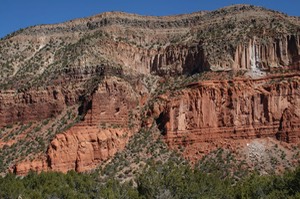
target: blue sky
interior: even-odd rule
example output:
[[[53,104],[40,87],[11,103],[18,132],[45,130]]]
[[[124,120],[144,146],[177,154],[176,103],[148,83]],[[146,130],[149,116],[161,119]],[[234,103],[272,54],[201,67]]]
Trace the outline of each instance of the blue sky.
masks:
[[[108,11],[121,11],[146,15],[158,15],[156,16],[189,13],[204,10],[214,10],[226,6],[234,4],[249,4],[262,6],[289,14],[295,16],[300,16],[300,0],[0,0],[0,37],[2,37],[21,28],[24,28],[33,25],[55,23],[62,22],[76,18],[85,17]]]

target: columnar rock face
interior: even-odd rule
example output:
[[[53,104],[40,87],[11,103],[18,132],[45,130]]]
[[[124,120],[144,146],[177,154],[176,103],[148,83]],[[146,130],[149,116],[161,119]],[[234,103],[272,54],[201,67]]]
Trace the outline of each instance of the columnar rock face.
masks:
[[[238,44],[239,45],[228,44],[228,46],[224,46],[222,50],[231,49],[225,54],[220,52],[217,56],[221,58],[213,57],[206,47],[207,43],[202,41],[196,42],[189,44],[172,44],[156,49],[146,49],[121,42],[122,43],[108,42],[105,43],[105,48],[100,52],[103,54],[114,57],[117,62],[139,73],[146,74],[168,75],[169,74],[192,74],[196,72],[200,72],[210,70],[215,70],[219,71],[226,70],[250,70],[254,68],[271,71],[279,67],[283,67],[289,69],[299,69],[300,65],[300,35],[294,34],[290,35],[286,34],[276,38],[270,37],[263,39],[254,37]]]
[[[157,120],[156,120],[165,136],[166,141],[171,147],[188,146],[187,150],[203,145],[208,152],[212,148],[216,148],[216,144],[220,141],[233,140],[248,139],[272,137],[290,143],[299,143],[300,135],[300,86],[299,75],[293,77],[289,77],[289,81],[280,81],[280,77],[275,77],[270,79],[223,81],[207,81],[190,84],[189,88],[176,92],[175,97],[171,97],[160,106],[160,114]],[[195,158],[195,154],[191,153],[186,155],[191,158]],[[278,81],[278,83],[271,83],[271,81]],[[195,153],[200,151],[193,151]]]
[[[205,54],[201,44],[197,43],[190,45],[183,44],[175,45],[175,44],[160,48],[156,49],[146,49],[138,47],[133,46],[129,44],[124,43],[106,42],[105,49],[102,53],[115,58],[120,63],[125,66],[141,74],[154,74],[158,75],[181,74],[189,74],[205,70],[209,70],[209,63],[207,63]]]
[[[300,35],[285,35],[280,38],[269,38],[267,42],[263,45],[263,41],[258,41],[254,38],[250,40],[248,44],[242,44],[238,45],[235,52],[233,68],[237,69],[250,69],[256,67],[265,70],[272,70],[272,68],[280,66],[284,66],[285,68],[294,69],[300,69],[300,56],[299,52],[300,48]]]
[[[278,129],[278,133],[276,135],[278,140],[283,141],[289,143],[298,143],[299,141],[300,130],[299,125],[299,108],[292,109],[287,109],[289,108],[285,109],[280,120],[280,124]],[[299,103],[298,106],[299,107]]]

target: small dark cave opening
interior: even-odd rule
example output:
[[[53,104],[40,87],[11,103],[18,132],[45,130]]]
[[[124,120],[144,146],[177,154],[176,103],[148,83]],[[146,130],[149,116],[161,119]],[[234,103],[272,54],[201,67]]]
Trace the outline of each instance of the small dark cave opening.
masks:
[[[162,135],[166,135],[167,133],[166,125],[169,120],[169,119],[168,115],[163,112],[161,112],[158,118],[155,119],[155,121],[159,130],[160,131]]]
[[[78,117],[79,115],[82,120],[88,111],[89,110],[92,108],[92,100],[87,100],[86,98],[82,97],[80,97],[79,100],[80,101],[82,102],[78,109]]]

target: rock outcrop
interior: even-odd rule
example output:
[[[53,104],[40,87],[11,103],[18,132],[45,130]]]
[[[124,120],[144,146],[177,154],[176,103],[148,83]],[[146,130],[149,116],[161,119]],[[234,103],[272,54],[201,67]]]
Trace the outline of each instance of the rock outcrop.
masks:
[[[94,127],[87,126],[85,127],[82,126],[78,127],[74,127],[62,134],[58,134],[55,138],[51,143],[48,149],[47,154],[47,158],[49,170],[56,171],[66,172],[70,170],[74,170],[78,172],[88,171],[94,169],[102,162],[112,157],[115,153],[124,148],[131,134],[132,134],[130,130],[126,129],[100,129],[94,126]]]
[[[281,81],[281,77],[277,77],[253,80],[248,79],[228,81],[205,81],[191,84],[187,88],[175,93],[175,97],[169,96],[166,101],[160,101],[160,106],[153,111],[158,116],[156,120],[161,130],[165,136],[166,141],[170,147],[175,148],[182,146],[186,147],[186,156],[194,161],[200,158],[206,153],[213,149],[226,145],[226,140],[235,140],[261,138],[269,137],[291,143],[299,143],[300,135],[300,110],[299,75],[295,75],[287,81]]]
[[[248,44],[239,44],[237,47],[235,52],[233,68],[238,69],[249,69],[258,68],[264,70],[271,70],[280,66],[290,69],[300,69],[300,58],[299,54],[300,46],[300,35],[285,35],[280,38],[269,38],[267,42],[262,40],[257,42],[256,39],[250,40]],[[221,65],[220,68],[224,68]]]
[[[66,108],[66,106],[71,106],[77,103],[78,101],[76,94],[65,90],[60,87],[49,87],[45,89],[36,90],[32,90],[25,92],[18,92],[14,90],[8,90],[0,91],[0,127],[1,127],[18,122],[27,123],[31,121],[35,121],[49,118],[57,116],[60,112]]]
[[[286,108],[283,112],[279,125],[278,132],[276,135],[277,139],[288,143],[298,143],[299,141],[300,130],[299,125],[299,103],[298,101],[297,108],[290,109],[292,108]],[[299,102],[299,97],[298,100]]]
[[[45,172],[49,170],[49,167],[46,159],[45,158],[41,158],[36,160],[30,161],[25,161],[16,165],[15,166],[11,172],[12,172],[18,175],[22,176],[27,175],[29,171],[40,172],[44,171]]]
[[[70,170],[74,170],[78,172],[82,172],[95,169],[100,163],[105,161],[112,157],[117,152],[123,149],[125,146],[132,133],[129,129],[100,129],[94,126],[75,126],[68,130],[62,134],[58,134],[51,143],[45,156],[39,158],[31,161],[29,160],[16,164],[12,171],[18,175],[26,175],[31,170],[36,172],[47,171],[57,171],[65,173]]]
[[[117,152],[123,149],[131,135],[137,131],[136,126],[139,122],[135,121],[136,113],[136,106],[139,105],[139,96],[133,89],[129,83],[117,78],[111,78],[103,81],[85,102],[79,108],[79,113],[84,119],[61,134],[57,134],[50,144],[45,155],[39,161],[39,158],[32,161],[27,160],[19,163],[14,167],[14,172],[19,175],[23,175],[27,173],[31,170],[39,172],[43,170],[66,172],[70,170],[74,170],[80,172],[86,171],[94,169],[101,163],[112,157]]]

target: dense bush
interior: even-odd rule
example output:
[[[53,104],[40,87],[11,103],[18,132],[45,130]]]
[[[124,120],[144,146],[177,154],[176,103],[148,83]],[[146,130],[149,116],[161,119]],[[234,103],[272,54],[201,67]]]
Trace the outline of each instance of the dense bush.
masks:
[[[152,164],[147,166],[142,173],[136,178],[136,186],[133,182],[121,184],[114,179],[110,179],[105,182],[101,181],[97,172],[90,174],[79,174],[73,171],[69,172],[65,174],[53,172],[41,173],[42,174],[31,173],[27,176],[22,178],[9,174],[0,179],[0,198],[47,198],[130,198],[226,198],[300,198],[300,168],[287,172],[282,175],[277,175],[261,176],[257,174],[253,174],[237,182],[230,177],[221,176],[219,172],[203,172],[198,169],[193,169],[186,165],[177,165],[171,161],[164,164]]]
[[[42,172],[41,174],[31,173],[27,176],[23,178],[15,177],[14,175],[10,174],[0,180],[0,198],[17,198],[19,195],[23,198],[85,198],[89,198],[94,196],[97,191],[96,181],[92,177],[91,175],[82,174],[78,174],[74,172],[70,172],[65,175],[61,173],[51,172],[46,173]]]

